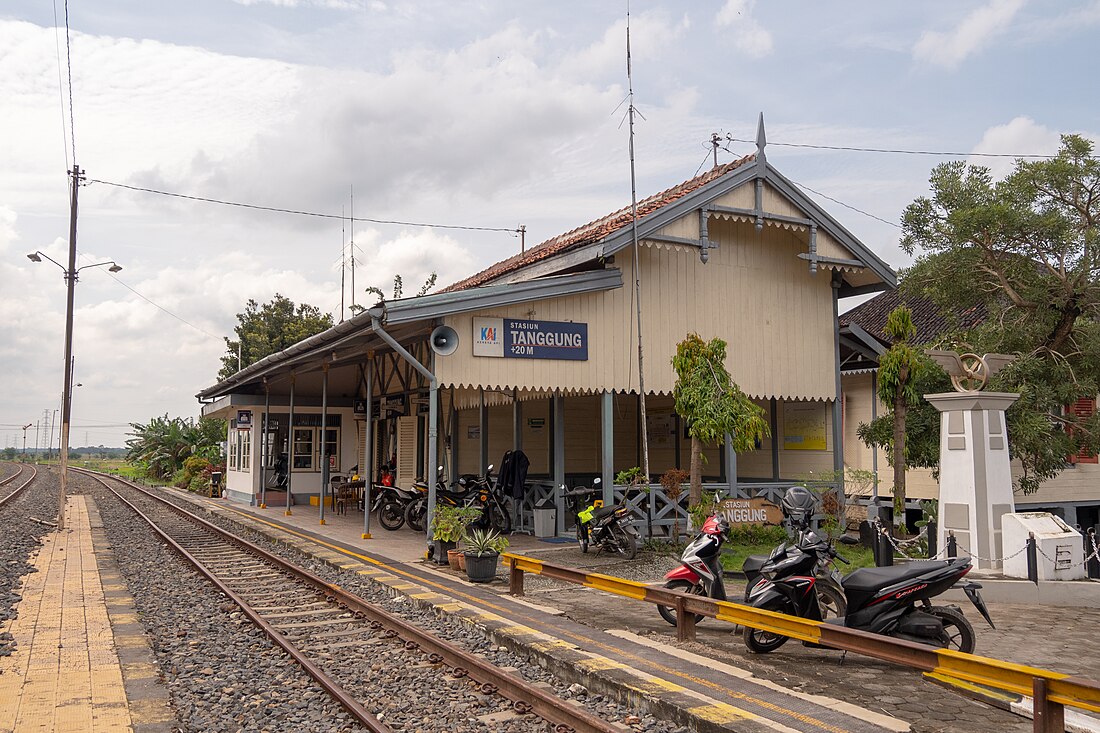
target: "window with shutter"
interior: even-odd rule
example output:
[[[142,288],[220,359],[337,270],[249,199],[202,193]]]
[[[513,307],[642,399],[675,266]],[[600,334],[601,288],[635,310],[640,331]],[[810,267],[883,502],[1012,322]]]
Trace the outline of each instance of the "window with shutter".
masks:
[[[1096,410],[1096,398],[1083,398],[1077,400],[1067,408],[1066,412],[1074,417],[1078,419],[1084,419],[1092,416]],[[1068,462],[1072,464],[1098,464],[1098,457],[1095,455],[1090,455],[1085,450],[1079,453],[1069,457]]]

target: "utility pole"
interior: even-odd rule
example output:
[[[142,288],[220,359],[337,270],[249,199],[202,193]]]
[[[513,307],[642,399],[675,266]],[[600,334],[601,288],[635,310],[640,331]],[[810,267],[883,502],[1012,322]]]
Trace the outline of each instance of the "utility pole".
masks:
[[[521,241],[521,253],[525,252],[525,240],[526,226],[522,224],[519,228],[519,230]]]
[[[53,434],[56,423],[56,413],[59,411],[55,409],[51,419],[50,411],[46,409],[47,423],[49,427],[49,431],[47,449],[47,461],[52,460],[53,440]]]
[[[718,167],[717,155],[720,144],[720,138],[718,132],[713,132],[711,138],[711,144],[713,148],[713,167],[716,168]]]
[[[58,530],[64,530],[65,526],[64,522],[68,472],[68,453],[71,410],[72,344],[75,286],[77,278],[76,253],[78,194],[82,178],[82,173],[74,158],[73,168],[71,172],[71,199],[68,270],[65,275],[67,290],[65,345],[64,357],[65,371],[63,387],[61,437],[60,454],[60,479],[58,517]]]

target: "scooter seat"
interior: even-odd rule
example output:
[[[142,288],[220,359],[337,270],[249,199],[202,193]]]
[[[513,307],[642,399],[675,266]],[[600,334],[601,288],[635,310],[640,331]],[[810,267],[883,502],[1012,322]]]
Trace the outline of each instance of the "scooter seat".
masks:
[[[593,510],[593,519],[598,520],[606,517],[614,513],[615,507],[604,506]]]
[[[769,560],[769,556],[765,555],[751,555],[745,559],[742,570],[747,575],[754,573],[758,573],[765,563]]]
[[[908,562],[903,565],[878,568],[861,568],[854,571],[842,579],[842,585],[845,591],[870,592],[919,576],[931,571],[944,568],[950,561],[938,560]]]

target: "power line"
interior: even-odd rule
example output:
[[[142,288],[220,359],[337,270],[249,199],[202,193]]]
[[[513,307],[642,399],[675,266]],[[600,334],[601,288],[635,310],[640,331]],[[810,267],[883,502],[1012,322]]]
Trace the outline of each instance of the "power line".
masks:
[[[896,223],[882,218],[839,200],[792,179],[787,179],[796,185],[837,204],[858,213],[896,228],[901,229],[900,225]],[[728,147],[722,147],[721,149],[736,157],[736,154],[730,151]]]
[[[161,311],[209,337],[213,339],[221,340],[222,337],[216,336],[199,327],[160,305],[136,290],[124,282],[115,275],[107,273],[117,282],[125,288]]]
[[[820,192],[802,183],[789,179],[792,183],[839,205],[873,219],[896,228],[901,229],[900,225],[896,223],[882,218],[862,210],[837,199]]]
[[[221,337],[216,336],[199,327],[155,302],[130,286],[113,273],[107,270],[107,274],[119,284],[128,290],[163,312],[211,338],[220,340]],[[87,257],[83,254],[79,254],[80,258],[86,261]]]
[[[1016,158],[1030,158],[1055,159],[1057,155],[1008,154],[965,152],[933,151],[919,150],[873,148],[795,143],[782,143],[769,140],[767,144],[771,146],[778,146],[841,151],[919,155],[950,157],[971,157]],[[727,139],[731,142],[755,144],[753,140],[740,139],[727,135]]]
[[[98,183],[119,188],[177,198],[249,209],[329,219],[338,219],[347,221],[441,229],[502,232],[518,235],[519,229],[495,227],[439,224],[367,218],[314,212],[258,205],[176,193],[94,179],[89,179],[88,183]]]
[[[68,0],[65,0],[64,5],[66,46],[66,56],[68,71],[69,114],[70,118],[70,130],[73,160],[76,161],[75,140],[75,128],[73,106],[72,73],[71,49],[68,4]]]
[[[53,5],[55,36],[55,53],[57,65],[58,81],[59,103],[63,149],[66,166],[66,170],[70,168],[69,161],[69,153],[66,133],[64,84],[62,76],[60,45],[58,34],[59,27],[57,13],[56,0],[54,0]]]

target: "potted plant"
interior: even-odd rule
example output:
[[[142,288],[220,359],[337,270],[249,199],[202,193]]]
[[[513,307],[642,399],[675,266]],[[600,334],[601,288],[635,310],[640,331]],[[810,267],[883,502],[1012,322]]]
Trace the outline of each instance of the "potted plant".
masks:
[[[471,582],[491,582],[496,576],[496,571],[500,553],[504,551],[509,545],[508,539],[495,530],[489,529],[475,529],[465,536],[466,549],[465,554],[467,576]]]
[[[432,523],[432,539],[436,543],[433,555],[435,562],[440,565],[449,564],[448,551],[455,549],[459,540],[463,538],[467,526],[479,516],[481,512],[480,508],[474,507],[461,507],[445,504],[437,504]]]

